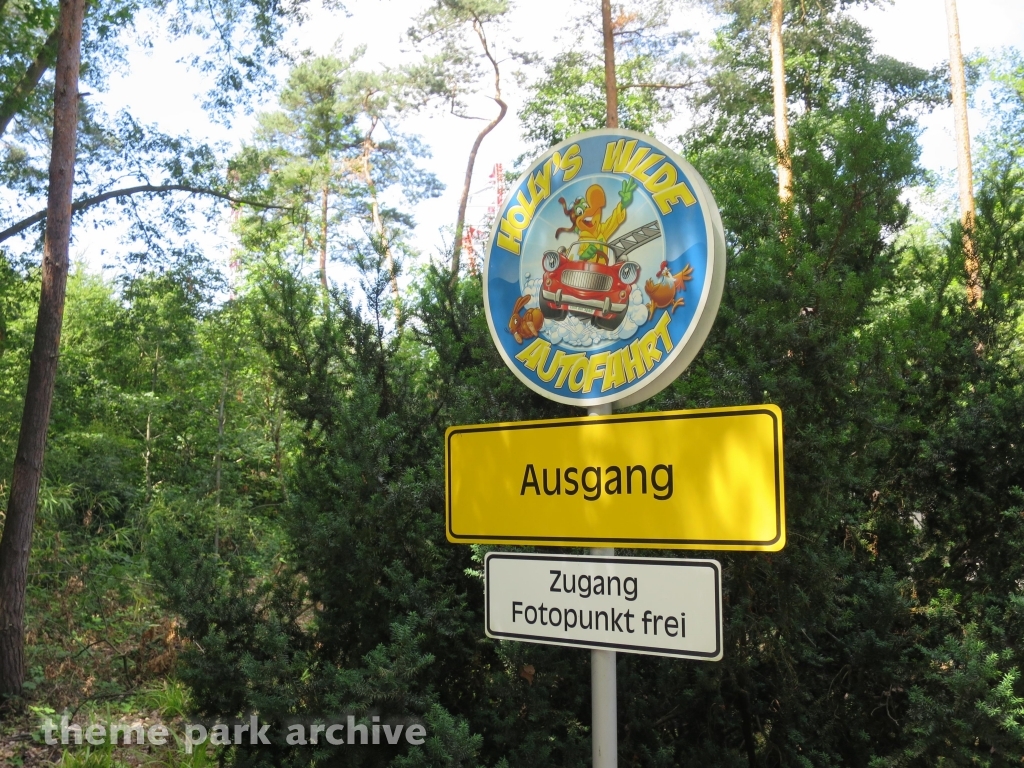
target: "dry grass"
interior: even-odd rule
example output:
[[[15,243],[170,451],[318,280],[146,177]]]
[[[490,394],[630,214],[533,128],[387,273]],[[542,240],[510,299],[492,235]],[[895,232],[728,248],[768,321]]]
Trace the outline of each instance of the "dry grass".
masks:
[[[65,712],[72,724],[126,722],[147,727],[159,721],[181,733],[178,724],[187,707],[187,690],[171,680],[177,656],[184,645],[176,618],[161,612],[146,580],[127,569],[93,564],[95,558],[68,551],[57,538],[34,551],[26,610],[26,684],[22,697],[4,702],[0,709],[0,766],[15,768],[61,764],[67,768],[114,768],[118,766],[182,766],[184,757],[175,746],[136,745],[112,747],[46,745],[41,730],[44,718],[51,717],[57,722]]]

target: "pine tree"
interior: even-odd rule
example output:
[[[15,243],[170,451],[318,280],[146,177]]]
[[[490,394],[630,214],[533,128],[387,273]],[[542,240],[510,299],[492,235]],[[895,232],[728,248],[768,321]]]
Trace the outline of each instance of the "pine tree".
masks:
[[[49,179],[47,230],[44,250],[42,288],[22,423],[3,533],[0,543],[0,697],[20,694],[24,678],[24,605],[28,563],[56,374],[68,270],[71,229],[71,207],[78,124],[78,95],[84,0],[63,0],[58,25],[56,86],[54,96],[54,120]]]
[[[966,82],[960,40],[958,14],[955,0],[946,0],[946,13],[948,33],[951,98],[954,115],[961,221],[963,229],[963,244],[967,277],[967,300],[970,307],[975,308],[984,294],[980,280],[980,267],[973,236],[975,209],[970,141],[970,135],[968,127]]]

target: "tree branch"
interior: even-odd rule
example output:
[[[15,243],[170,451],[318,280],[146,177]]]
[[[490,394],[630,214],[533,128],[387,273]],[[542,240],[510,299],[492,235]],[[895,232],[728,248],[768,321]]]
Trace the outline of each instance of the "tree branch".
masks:
[[[56,51],[58,36],[58,30],[54,29],[37,52],[35,57],[30,63],[21,79],[0,104],[0,136],[2,136],[28,96],[36,87],[44,74],[53,64],[56,58]]]
[[[618,84],[618,90],[625,90],[631,88],[662,89],[674,90],[691,88],[693,84],[689,82],[680,84],[666,83],[644,83],[622,84]]]
[[[142,193],[163,193],[177,191],[206,195],[236,204],[242,204],[264,209],[291,210],[288,206],[272,205],[245,198],[240,198],[208,188],[179,184],[154,185],[144,184],[135,186],[111,190],[79,200],[72,205],[72,212],[76,213],[111,199],[125,197]],[[47,214],[46,210],[42,210],[0,232],[0,243],[20,233],[46,218]]]
[[[503,101],[501,93],[500,65],[491,52],[481,20],[474,14],[473,27],[482,46],[485,56],[491,63],[494,73],[494,94],[493,99],[499,107],[499,114],[489,122],[478,135],[474,142],[469,155],[463,189],[461,194],[454,236],[451,272],[451,284],[454,285],[458,279],[463,236],[466,213],[475,162],[480,146],[485,138],[501,121],[507,113],[507,104]]]

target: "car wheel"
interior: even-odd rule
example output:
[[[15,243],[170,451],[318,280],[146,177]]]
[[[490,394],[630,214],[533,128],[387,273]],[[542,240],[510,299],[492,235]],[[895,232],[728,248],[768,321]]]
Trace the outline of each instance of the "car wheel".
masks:
[[[563,309],[557,309],[553,307],[546,301],[543,300],[538,303],[543,317],[547,320],[552,320],[559,321],[564,320],[567,314],[567,310]]]

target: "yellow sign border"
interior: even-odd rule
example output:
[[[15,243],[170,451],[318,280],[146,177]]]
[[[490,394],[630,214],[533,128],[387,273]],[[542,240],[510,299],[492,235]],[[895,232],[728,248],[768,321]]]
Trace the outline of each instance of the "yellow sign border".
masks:
[[[485,544],[539,546],[605,547],[614,545],[633,548],[650,548],[737,551],[780,551],[786,544],[784,474],[782,428],[782,413],[778,406],[767,404],[703,409],[554,419],[458,426],[447,428],[445,435],[445,520],[446,536],[449,542],[461,544]],[[775,537],[760,541],[746,540],[650,539],[622,537],[612,538],[531,536],[500,536],[484,534],[458,534],[453,531],[452,492],[451,440],[456,435],[469,432],[580,427],[599,424],[681,420],[709,418],[739,413],[767,415],[772,418],[774,427]]]

